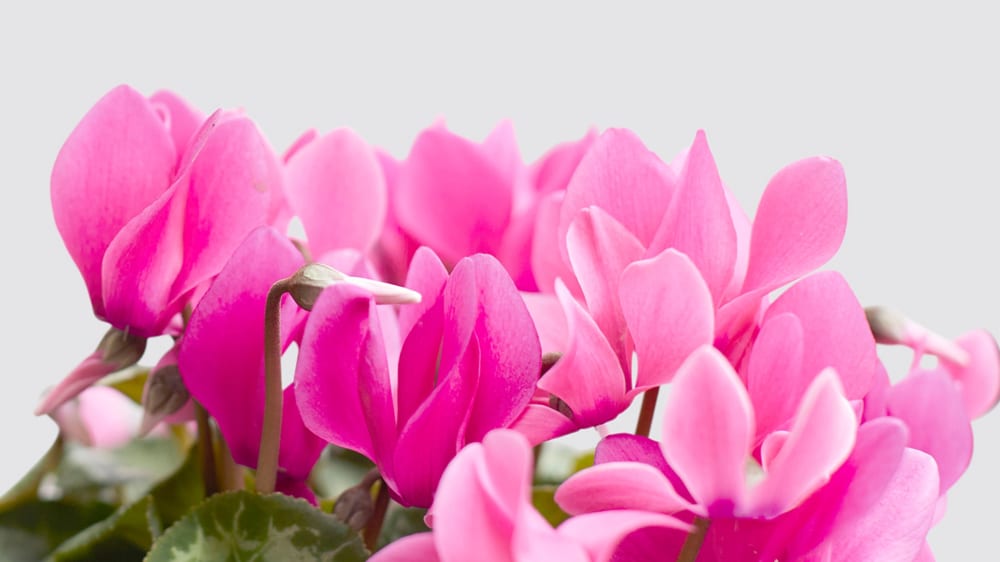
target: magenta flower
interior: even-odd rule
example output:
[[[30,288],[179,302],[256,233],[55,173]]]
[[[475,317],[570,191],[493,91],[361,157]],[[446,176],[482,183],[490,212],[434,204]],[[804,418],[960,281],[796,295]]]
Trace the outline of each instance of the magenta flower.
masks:
[[[688,355],[701,345],[713,344],[728,356],[746,380],[744,363],[758,330],[758,320],[769,292],[823,264],[839,248],[846,220],[846,197],[840,164],[824,157],[804,160],[782,169],[768,184],[752,226],[721,182],[703,133],[699,133],[689,151],[671,165],[665,165],[628,131],[607,130],[585,155],[569,183],[559,215],[542,213],[536,233],[556,230],[562,261],[536,262],[536,279],[562,278],[568,290],[556,289],[566,321],[541,297],[529,300],[547,351],[563,352],[563,357],[539,382],[539,388],[567,406],[571,421],[549,409],[542,394],[517,425],[536,442],[575,429],[613,420],[640,392],[669,382]],[[847,346],[867,346],[863,360],[852,353],[843,361],[860,361],[841,373],[853,399],[862,396],[874,374],[874,346],[855,298],[836,292],[835,304],[854,303],[836,319],[847,332],[847,344],[836,344],[834,338],[822,335],[823,318],[816,326],[800,326],[798,339],[809,339],[803,366],[794,369],[796,392],[787,396],[793,408],[823,360]],[[821,316],[834,308],[823,303],[807,303],[803,316]],[[576,284],[586,309],[568,301]],[[633,373],[633,352],[638,360],[638,370]]]
[[[603,562],[609,560],[618,542],[630,533],[644,527],[656,526],[683,537],[688,526],[674,518],[650,512],[622,510],[590,514],[571,518],[554,530],[531,505],[531,477],[533,465],[530,446],[522,436],[512,431],[496,430],[485,436],[482,443],[470,444],[460,451],[445,471],[432,508],[433,532],[414,535],[395,542],[375,554],[371,560],[379,562],[419,561],[547,562],[553,560],[580,562]]]
[[[461,258],[478,253],[488,253],[498,258],[521,290],[535,290],[537,286],[531,268],[533,236],[541,199],[550,193],[562,190],[583,153],[592,140],[590,134],[577,142],[559,146],[528,167],[521,161],[511,125],[504,121],[481,143],[475,143],[452,133],[440,122],[419,134],[405,160],[397,164],[389,158],[383,158],[383,166],[391,168],[393,201],[391,223],[398,225],[404,235],[433,249],[450,269]],[[388,238],[386,250],[406,251],[407,245],[400,245],[398,236]],[[407,255],[387,254],[384,258],[394,262],[409,259]]]
[[[52,175],[53,211],[61,236],[85,280],[95,315],[134,341],[166,333],[178,334],[180,327],[174,324],[183,308],[194,305],[238,245],[251,230],[271,220],[272,193],[281,191],[281,170],[268,144],[251,121],[238,113],[216,113],[205,121],[172,93],[159,93],[148,100],[125,85],[108,92],[86,115],[67,140],[55,162]],[[96,352],[54,389],[37,409],[39,413],[48,412],[102,376],[124,366],[106,347]]]
[[[266,295],[274,283],[295,273],[305,262],[300,253],[288,239],[271,228],[264,227],[253,232],[237,249],[194,311],[180,345],[178,367],[191,396],[199,402],[216,421],[237,463],[255,468],[258,458],[264,407],[264,319]],[[286,478],[278,480],[291,486],[306,479],[325,444],[306,429],[298,412],[293,386],[285,389],[278,464]],[[299,338],[305,315],[287,295],[282,303],[281,341],[283,350]]]
[[[407,285],[424,296],[421,304],[401,307],[398,329],[378,313],[370,294],[349,286],[332,286],[319,297],[305,327],[296,374],[296,395],[306,425],[324,440],[359,452],[374,460],[399,503],[428,507],[445,466],[465,444],[480,441],[489,430],[508,426],[519,415],[530,398],[540,371],[541,352],[532,322],[510,278],[499,263],[487,254],[461,259],[450,276],[431,250],[423,249],[413,257]],[[399,334],[402,342],[400,358],[387,357],[387,343]]]

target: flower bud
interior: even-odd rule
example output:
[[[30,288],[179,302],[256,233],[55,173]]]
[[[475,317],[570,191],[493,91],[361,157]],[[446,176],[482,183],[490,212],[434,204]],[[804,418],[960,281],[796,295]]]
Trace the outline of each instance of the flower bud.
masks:
[[[963,366],[967,364],[970,360],[969,354],[954,342],[938,334],[911,320],[897,311],[881,306],[872,306],[864,309],[871,330],[876,342],[883,344],[891,344],[907,346],[921,354],[925,352],[950,361]]]
[[[334,506],[334,516],[357,532],[365,528],[374,513],[374,505],[370,490],[362,486],[355,486],[344,491],[337,499]]]
[[[875,340],[879,343],[886,344],[903,344],[905,340],[906,328],[909,320],[899,312],[883,306],[871,306],[865,308],[865,315]]]
[[[327,265],[318,263],[311,263],[302,267],[289,279],[288,292],[299,306],[305,310],[311,310],[319,296],[325,288],[339,282],[349,283],[371,292],[375,298],[376,304],[404,304],[420,302],[421,298],[420,294],[410,289],[387,283],[370,279],[349,276]]]
[[[99,344],[97,349],[100,353],[104,363],[114,366],[118,370],[129,367],[137,363],[145,352],[147,339],[132,335],[125,331],[112,327],[103,337]]]
[[[190,394],[184,383],[176,364],[168,364],[151,373],[142,397],[144,413],[139,433],[144,436],[163,419],[181,409],[190,400]]]

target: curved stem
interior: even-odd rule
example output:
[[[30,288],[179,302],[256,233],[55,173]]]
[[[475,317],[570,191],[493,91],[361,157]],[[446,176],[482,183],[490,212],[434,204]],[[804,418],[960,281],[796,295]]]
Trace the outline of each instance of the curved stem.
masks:
[[[659,391],[659,387],[655,387],[646,391],[643,395],[643,400],[635,432],[637,436],[648,437],[650,432],[653,416],[655,409]]]
[[[676,562],[696,562],[700,549],[704,541],[705,537],[710,521],[704,518],[696,517],[693,523],[695,528],[687,537],[684,543],[681,551]]]
[[[364,530],[363,536],[365,544],[369,551],[374,552],[377,545],[377,540],[381,531],[388,508],[389,500],[388,487],[384,480],[381,480],[375,502],[374,510],[372,516]]]
[[[257,467],[256,488],[259,493],[269,493],[274,491],[276,480],[282,416],[282,393],[280,325],[280,307],[282,295],[287,291],[289,283],[288,279],[283,279],[272,286],[267,295],[265,313],[265,332],[264,351],[265,373],[265,406]]]
[[[198,440],[201,470],[204,494],[206,498],[219,492],[213,435],[207,412],[200,403],[192,399],[195,412]]]

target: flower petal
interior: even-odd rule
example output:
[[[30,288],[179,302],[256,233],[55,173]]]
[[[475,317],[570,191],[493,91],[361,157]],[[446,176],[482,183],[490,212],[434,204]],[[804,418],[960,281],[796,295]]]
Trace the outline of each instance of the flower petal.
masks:
[[[784,313],[775,315],[764,322],[751,350],[747,375],[747,388],[755,410],[758,440],[784,425],[792,417],[812,379],[813,373],[806,374],[802,366],[803,344],[803,332],[802,325],[794,314]]]
[[[385,219],[387,200],[385,181],[373,150],[355,133],[347,129],[338,129],[320,137],[300,148],[288,161],[286,167],[287,196],[295,214],[301,219],[312,251],[316,254],[339,248],[354,248],[366,252],[378,237]]]
[[[651,511],[666,514],[689,511],[704,515],[704,509],[685,500],[678,494],[664,474],[652,466],[637,462],[608,462],[588,468],[571,476],[556,490],[555,499],[561,508],[572,515],[618,509],[631,509]]]
[[[754,434],[753,410],[745,389],[738,376],[722,355],[711,346],[705,346],[695,351],[682,365],[674,378],[664,411],[662,451],[668,463],[683,481],[698,504],[706,507],[711,516],[726,516],[742,503],[745,492],[744,469]]]
[[[373,554],[369,561],[374,562],[438,562],[442,560],[438,555],[433,533],[425,532],[406,536],[390,543]]]
[[[691,526],[671,516],[646,511],[626,510],[611,511],[585,514],[570,518],[557,528],[558,534],[571,538],[586,549],[594,562],[605,562],[611,559],[613,553],[622,540],[632,532],[649,527],[657,527],[676,530],[679,535],[687,534],[691,530]]]
[[[711,344],[714,338],[714,310],[711,293],[695,264],[685,255],[674,250],[668,249],[653,258],[632,263],[622,274],[619,289],[622,310],[638,356],[638,371],[634,393],[669,382],[689,354],[702,345]]]
[[[546,195],[539,201],[533,235],[531,253],[531,264],[532,272],[539,290],[546,293],[553,293],[556,278],[561,278],[574,295],[582,296],[582,292],[577,281],[574,273],[567,260],[563,257],[565,253],[565,241],[559,238],[558,226],[565,193],[560,190]]]
[[[760,201],[753,224],[749,262],[743,292],[757,291],[767,292],[797,278],[826,263],[839,249],[845,232],[847,215],[847,200],[844,174],[840,163],[830,158],[816,157],[796,162],[782,169],[770,180]]]
[[[654,238],[648,245],[646,256],[658,254],[668,248],[673,248],[687,255],[700,271],[716,303],[721,303],[722,294],[728,287],[733,275],[737,251],[736,237],[728,200],[703,131],[699,131],[689,151],[669,208]]]
[[[183,154],[193,136],[205,120],[205,116],[199,111],[193,107],[177,94],[168,90],[159,90],[149,97],[149,101],[155,107],[165,112],[165,125],[169,131],[175,147],[176,154]]]
[[[818,488],[829,480],[831,476],[846,460],[854,447],[857,430],[857,419],[851,406],[844,396],[842,388],[835,372],[828,368],[815,378],[803,397],[791,429],[780,450],[768,463],[768,471],[763,480],[753,489],[750,510],[754,515],[773,517],[798,505]]]
[[[983,330],[976,330],[957,338],[956,344],[968,353],[970,363],[963,365],[942,358],[941,365],[959,384],[969,417],[974,419],[983,415],[993,408],[1000,399],[1000,353],[997,348],[997,344],[992,335]]]
[[[107,247],[125,224],[159,197],[169,186],[178,158],[173,142],[162,120],[143,96],[128,86],[118,86],[102,97],[84,117],[67,139],[56,158],[51,177],[51,196],[56,225],[70,254],[84,278],[97,317],[105,317],[102,295],[102,260]]]

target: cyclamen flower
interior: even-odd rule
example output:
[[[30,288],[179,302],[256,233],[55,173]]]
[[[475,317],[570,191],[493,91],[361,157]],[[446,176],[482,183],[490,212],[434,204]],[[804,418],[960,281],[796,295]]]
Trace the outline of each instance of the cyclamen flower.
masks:
[[[642,391],[668,383],[688,355],[701,345],[712,344],[724,352],[746,381],[747,363],[768,292],[822,265],[840,246],[846,221],[846,198],[842,170],[837,162],[826,158],[807,159],[786,167],[769,182],[752,225],[722,184],[703,133],[699,133],[689,151],[671,165],[665,165],[628,131],[608,130],[586,153],[569,182],[559,215],[549,214],[535,232],[558,231],[557,240],[548,260],[535,260],[536,278],[559,278],[554,287],[566,321],[543,299],[529,299],[540,332],[548,335],[546,351],[562,352],[562,357],[539,382],[540,395],[518,424],[536,442],[574,429],[601,424],[614,418]],[[849,290],[836,292],[835,304],[816,303],[823,313],[845,304],[838,328],[849,328],[844,346],[828,335],[818,337],[824,323],[798,326],[799,337],[808,340],[804,367],[813,367],[846,345],[866,347],[848,355],[844,362],[857,361],[842,373],[852,398],[861,398],[874,376],[874,346],[859,305]],[[792,382],[799,390],[790,396],[793,405],[819,368]],[[566,405],[571,420],[547,406],[546,392]],[[633,372],[633,352],[638,360],[638,372]],[[586,308],[568,297],[572,295],[585,302]],[[823,346],[833,344],[830,354]]]
[[[533,465],[530,446],[522,436],[510,430],[495,430],[485,436],[482,443],[470,444],[461,450],[445,471],[432,508],[433,532],[414,535],[398,540],[376,553],[372,558],[373,562],[419,561],[547,562],[553,560],[572,562],[603,562],[609,560],[618,542],[628,534],[641,528],[655,526],[682,537],[688,526],[674,518],[649,512],[623,510],[598,513],[570,518],[554,530],[531,504],[531,477]]]
[[[185,307],[194,306],[239,243],[255,228],[274,220],[274,193],[281,193],[281,168],[267,143],[251,121],[240,114],[217,112],[206,120],[171,93],[161,92],[148,99],[125,85],[106,94],[86,115],[67,140],[57,158],[52,175],[52,199],[56,224],[70,253],[84,277],[95,315],[111,324],[132,352],[116,358],[116,348],[100,348],[48,395],[36,412],[45,414],[98,379],[139,359],[146,338],[181,331],[174,322]]]
[[[589,134],[579,141],[560,145],[529,166],[522,163],[510,123],[504,122],[496,127],[482,143],[473,142],[448,131],[442,122],[431,127],[419,134],[405,160],[398,162],[383,154],[381,162],[386,175],[391,178],[390,232],[383,235],[380,257],[389,271],[402,271],[417,246],[426,245],[435,251],[449,268],[464,257],[479,253],[493,254],[505,267],[519,289],[532,291],[537,289],[531,266],[532,246],[539,206],[546,195],[563,189],[577,163],[593,138]]]
[[[530,317],[506,271],[492,256],[478,255],[460,260],[450,275],[430,249],[420,249],[411,263],[407,286],[423,295],[421,303],[400,308],[398,329],[379,316],[370,294],[349,286],[331,286],[319,296],[305,326],[295,378],[296,396],[306,426],[325,441],[363,453],[375,462],[397,501],[404,505],[428,507],[445,466],[465,444],[479,441],[491,430],[508,426],[521,412],[531,396],[540,371],[541,351]],[[398,363],[386,347],[398,335],[403,343]]]

